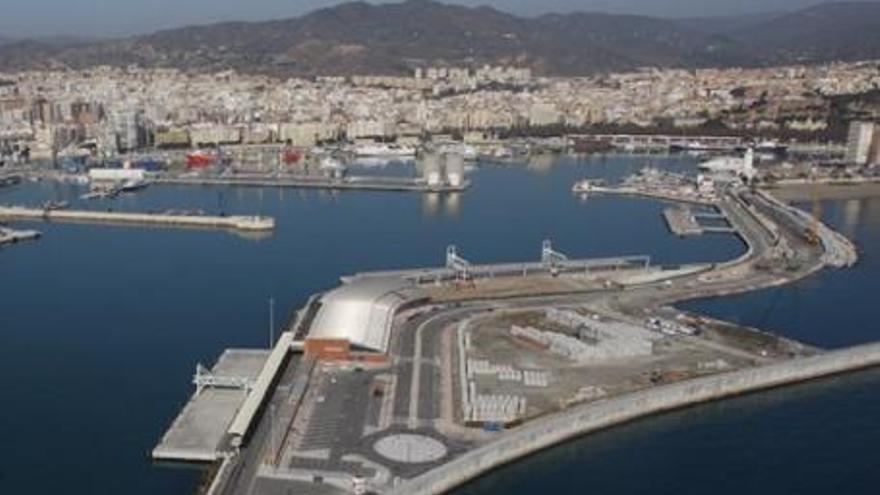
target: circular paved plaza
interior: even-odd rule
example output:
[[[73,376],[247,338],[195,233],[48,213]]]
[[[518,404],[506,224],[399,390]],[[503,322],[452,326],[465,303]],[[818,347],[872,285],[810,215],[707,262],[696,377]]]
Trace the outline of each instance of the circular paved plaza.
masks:
[[[393,461],[408,464],[432,462],[443,458],[447,453],[447,447],[441,442],[428,436],[415,434],[397,434],[384,437],[375,442],[373,449],[382,456]]]

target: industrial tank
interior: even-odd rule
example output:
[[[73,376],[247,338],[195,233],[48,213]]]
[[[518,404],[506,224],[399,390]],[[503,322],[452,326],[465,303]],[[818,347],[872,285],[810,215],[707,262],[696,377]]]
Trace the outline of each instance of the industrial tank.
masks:
[[[444,181],[442,166],[439,156],[435,153],[428,153],[424,155],[422,166],[423,172],[423,177],[426,181],[428,186],[435,187],[443,185]]]
[[[464,158],[462,154],[456,153],[451,153],[446,155],[445,165],[446,163],[446,179],[449,186],[454,187],[461,187],[464,181]]]

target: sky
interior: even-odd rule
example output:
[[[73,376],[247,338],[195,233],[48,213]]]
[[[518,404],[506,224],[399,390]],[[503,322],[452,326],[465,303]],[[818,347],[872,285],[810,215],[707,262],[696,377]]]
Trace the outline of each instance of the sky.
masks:
[[[297,16],[317,8],[337,4],[341,0],[0,0],[2,11],[0,18],[0,36],[23,38],[62,35],[84,37],[118,37],[151,32],[159,29],[232,20],[266,20]],[[599,11],[614,13],[630,13],[669,17],[692,17],[718,15],[732,15],[796,9],[822,2],[821,0],[445,0],[449,2],[470,5],[488,4],[500,9],[522,15],[536,15],[548,12]]]

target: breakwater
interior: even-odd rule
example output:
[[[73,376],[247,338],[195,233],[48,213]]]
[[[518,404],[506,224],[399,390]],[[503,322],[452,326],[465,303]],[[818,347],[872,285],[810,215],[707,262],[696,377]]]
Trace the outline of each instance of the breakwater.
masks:
[[[175,227],[214,228],[257,232],[273,230],[275,226],[274,218],[257,216],[221,216],[139,213],[132,213],[101,211],[42,209],[17,206],[0,207],[0,219],[11,220],[37,220],[138,225],[149,225]]]
[[[584,405],[567,412],[559,413],[526,425],[510,432],[493,442],[468,453],[420,476],[402,483],[389,492],[396,495],[411,494],[437,494],[446,492],[476,477],[502,465],[576,437],[646,416],[718,399],[810,380],[880,365],[880,342],[766,366],[727,373],[666,385]]]

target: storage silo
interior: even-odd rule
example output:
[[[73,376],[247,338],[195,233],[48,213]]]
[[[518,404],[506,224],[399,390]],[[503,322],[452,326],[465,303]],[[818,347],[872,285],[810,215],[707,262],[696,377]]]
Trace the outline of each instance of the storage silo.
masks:
[[[464,158],[462,154],[458,153],[451,153],[446,155],[445,166],[446,164],[446,180],[448,185],[455,188],[463,186],[464,181],[464,176],[465,172],[464,167]]]
[[[423,172],[423,177],[426,181],[428,186],[433,187],[443,186],[444,180],[441,161],[439,156],[435,153],[428,153],[424,155],[422,164]]]

